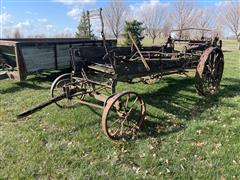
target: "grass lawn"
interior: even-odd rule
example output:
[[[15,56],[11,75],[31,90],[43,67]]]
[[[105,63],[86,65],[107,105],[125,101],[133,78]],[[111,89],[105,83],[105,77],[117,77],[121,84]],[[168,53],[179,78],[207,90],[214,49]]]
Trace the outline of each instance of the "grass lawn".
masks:
[[[56,105],[52,105],[34,114],[30,117],[22,121],[16,121],[16,115],[34,105],[48,99],[50,86],[53,79],[46,78],[47,74],[29,76],[27,80],[20,83],[15,81],[6,79],[0,81],[0,179],[7,178],[27,178],[54,179],[58,178],[83,179],[126,179],[144,178],[167,179],[177,178],[184,179],[240,179],[240,173],[240,51],[235,50],[235,41],[224,41],[225,57],[225,66],[221,89],[217,94],[207,98],[196,96],[194,85],[194,71],[190,72],[189,77],[173,75],[164,77],[157,84],[147,85],[141,83],[132,85],[119,83],[118,91],[126,89],[134,90],[142,95],[147,105],[147,120],[139,138],[129,141],[111,141],[104,135],[101,129],[101,111],[83,105],[70,109],[59,109]]]

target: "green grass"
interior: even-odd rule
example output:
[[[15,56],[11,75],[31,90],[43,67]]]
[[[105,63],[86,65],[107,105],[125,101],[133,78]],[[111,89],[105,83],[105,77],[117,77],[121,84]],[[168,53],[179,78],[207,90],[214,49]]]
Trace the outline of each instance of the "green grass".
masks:
[[[225,68],[220,92],[207,98],[197,96],[194,87],[194,71],[189,73],[190,77],[178,76],[165,76],[160,82],[151,85],[139,84],[130,85],[120,83],[117,90],[131,89],[141,94],[147,104],[147,120],[144,126],[144,131],[140,133],[139,138],[129,141],[110,141],[103,133],[101,129],[101,111],[81,105],[71,109],[60,109],[53,105],[38,112],[23,121],[16,121],[16,115],[26,109],[49,98],[49,90],[52,79],[48,79],[48,74],[36,75],[29,76],[27,80],[22,83],[7,79],[0,81],[0,179],[7,178],[38,178],[45,179],[50,178],[57,179],[62,178],[77,179],[140,179],[144,178],[153,179],[235,179],[240,179],[240,138],[240,52],[232,48],[234,41],[224,41]]]

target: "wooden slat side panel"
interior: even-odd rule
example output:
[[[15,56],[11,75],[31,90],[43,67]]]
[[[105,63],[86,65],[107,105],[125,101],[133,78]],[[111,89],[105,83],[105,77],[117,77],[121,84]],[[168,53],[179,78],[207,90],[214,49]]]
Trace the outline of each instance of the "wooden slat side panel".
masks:
[[[30,47],[25,46],[21,48],[25,49],[24,50],[24,55],[28,55],[32,56],[33,54],[38,55],[44,53],[53,53],[54,47],[55,46],[47,46],[43,47],[39,46],[31,46],[33,47],[29,46]]]
[[[70,66],[70,57],[68,56],[64,56],[66,57],[58,57],[58,65],[59,67],[64,66]]]
[[[59,68],[64,67],[69,67],[70,65],[70,58],[69,51],[70,47],[77,48],[85,46],[93,46],[102,47],[103,44],[102,41],[92,41],[88,42],[81,42],[74,44],[71,43],[67,44],[52,44],[44,43],[42,44],[36,43],[30,46],[28,45],[23,45],[21,48],[23,59],[26,66],[26,70],[28,73],[40,70],[54,69],[56,66],[55,62],[57,63],[57,67]],[[115,45],[115,42],[107,42],[107,45]],[[55,48],[55,45],[56,45],[56,57],[54,52]]]
[[[61,66],[70,66],[70,62],[69,47],[70,49],[69,45],[57,45],[57,55],[58,65],[61,69]]]
[[[26,66],[27,72],[32,72],[45,69],[50,69],[55,67],[54,54],[54,50],[53,46],[38,47],[36,46],[34,47],[22,47],[22,53],[24,60]]]
[[[78,48],[80,46],[100,46],[98,47],[103,46],[102,42],[86,42],[84,43],[72,44],[73,49],[74,48]]]

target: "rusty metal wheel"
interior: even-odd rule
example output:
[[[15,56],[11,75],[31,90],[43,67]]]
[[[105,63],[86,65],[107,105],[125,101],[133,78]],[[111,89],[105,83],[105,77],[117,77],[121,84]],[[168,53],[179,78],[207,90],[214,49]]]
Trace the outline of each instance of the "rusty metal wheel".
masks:
[[[223,74],[224,64],[224,57],[223,53],[221,49],[216,47],[211,47],[204,51],[204,52],[201,57],[198,65],[196,70],[195,79],[195,86],[198,94],[204,96],[210,95],[216,92],[219,88],[220,82]]]
[[[139,130],[144,119],[146,108],[145,109],[145,104],[143,100],[136,92],[130,91],[124,91],[120,93],[119,93],[108,99],[102,115],[102,128],[105,134],[110,138],[115,140],[123,138],[127,139],[131,138],[136,134],[137,130]]]
[[[64,74],[55,79],[51,86],[50,93],[52,98],[53,98],[60,95],[64,93],[64,87],[68,86],[71,90],[71,88],[75,88],[78,91],[82,91],[80,90],[85,89],[86,84],[81,82],[80,78],[71,76],[71,73],[67,73],[65,74]],[[60,101],[54,103],[59,107],[62,108],[67,108],[75,106],[78,102],[78,100],[80,100],[84,99],[85,95],[80,95],[82,96],[78,96],[70,98],[66,98]]]

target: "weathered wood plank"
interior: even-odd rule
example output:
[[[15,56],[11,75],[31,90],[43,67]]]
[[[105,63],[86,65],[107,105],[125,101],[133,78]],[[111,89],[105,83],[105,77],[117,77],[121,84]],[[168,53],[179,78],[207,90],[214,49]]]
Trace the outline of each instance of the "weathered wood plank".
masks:
[[[24,55],[25,56],[30,55],[30,56],[42,54],[49,54],[54,53],[53,47],[52,49],[23,49],[22,51]]]
[[[39,56],[31,57],[33,56],[26,57],[25,55],[24,59],[26,66],[27,72],[30,72],[38,70],[53,68],[55,67],[54,60],[54,55],[50,56]]]
[[[68,56],[70,57],[69,53],[65,51],[66,52],[62,51],[58,51],[57,57]]]

